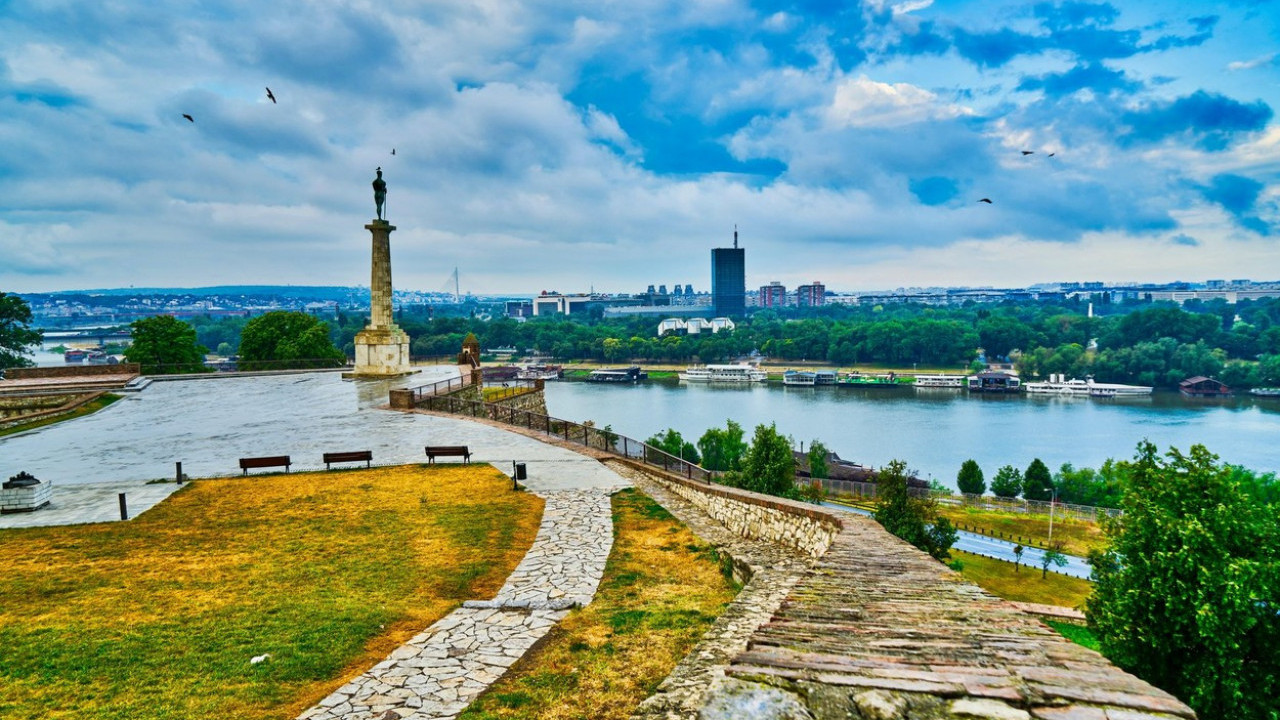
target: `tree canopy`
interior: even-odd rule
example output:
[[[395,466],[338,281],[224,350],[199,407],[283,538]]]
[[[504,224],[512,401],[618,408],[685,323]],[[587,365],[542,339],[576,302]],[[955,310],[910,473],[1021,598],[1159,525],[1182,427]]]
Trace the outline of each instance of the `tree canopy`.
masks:
[[[130,362],[139,363],[144,374],[169,374],[203,372],[208,370],[204,364],[204,356],[209,350],[198,343],[195,329],[190,325],[170,315],[162,315],[135,321],[131,325],[132,343],[124,352],[125,359]]]
[[[1005,465],[998,470],[991,484],[991,490],[993,495],[1004,498],[1017,498],[1022,491],[1023,481],[1021,470],[1011,465]]]
[[[699,453],[693,443],[685,440],[677,430],[669,428],[648,438],[646,443],[672,456],[697,465],[700,461]]]
[[[777,432],[776,424],[757,425],[750,448],[746,453],[739,482],[739,486],[745,489],[766,494],[781,496],[789,495],[794,487],[795,469],[795,461],[788,439]]]
[[[702,457],[702,466],[708,470],[719,471],[740,470],[743,458],[748,448],[744,440],[744,429],[732,419],[726,421],[726,428],[709,428],[696,443]]]
[[[1053,498],[1054,488],[1052,475],[1045,463],[1038,458],[1034,458],[1023,474],[1023,497],[1029,500],[1049,501]]]
[[[1275,720],[1280,684],[1280,503],[1266,500],[1247,485],[1237,469],[1221,464],[1204,446],[1194,445],[1186,455],[1173,448],[1162,458],[1153,444],[1144,441],[1123,475],[1122,515],[1102,521],[1112,543],[1106,551],[1091,556],[1096,587],[1087,605],[1087,618],[1106,655],[1120,666],[1185,700],[1203,718]]]
[[[895,460],[879,470],[877,477],[877,507],[874,517],[886,530],[928,553],[936,559],[944,560],[950,557],[949,549],[957,539],[957,533],[948,519],[938,515],[934,501],[928,497],[911,495],[908,488],[908,475],[905,461]]]
[[[29,366],[34,363],[24,355],[28,352],[38,346],[42,338],[41,331],[31,328],[32,316],[29,305],[19,296],[0,292],[0,369]]]
[[[345,362],[345,356],[332,342],[328,325],[314,316],[297,311],[273,311],[249,320],[241,333],[239,367],[244,370],[322,367],[335,367]]]
[[[976,495],[983,495],[986,491],[986,485],[983,473],[977,462],[972,459],[967,459],[962,465],[957,477],[957,486],[961,493]]]

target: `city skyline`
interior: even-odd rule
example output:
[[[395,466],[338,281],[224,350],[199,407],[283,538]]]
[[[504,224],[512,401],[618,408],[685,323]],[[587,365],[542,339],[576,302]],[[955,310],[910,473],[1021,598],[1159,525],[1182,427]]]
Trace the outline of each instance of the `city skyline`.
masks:
[[[380,165],[388,180],[387,217],[400,228],[392,248],[396,287],[442,289],[459,266],[469,292],[536,294],[540,289],[632,288],[675,279],[710,289],[710,248],[728,247],[739,224],[748,289],[775,280],[791,287],[821,279],[831,289],[949,286],[1019,286],[1076,279],[1159,282],[1280,275],[1280,127],[1273,113],[1280,100],[1280,23],[1263,3],[1198,3],[1193,13],[1174,3],[867,2],[826,12],[779,2],[706,3],[437,5],[427,8],[222,4],[195,13],[163,4],[141,8],[11,3],[0,18],[0,131],[6,136],[0,212],[0,289],[20,293],[95,287],[281,284],[356,286],[368,272],[362,225],[375,215],[370,181]]]

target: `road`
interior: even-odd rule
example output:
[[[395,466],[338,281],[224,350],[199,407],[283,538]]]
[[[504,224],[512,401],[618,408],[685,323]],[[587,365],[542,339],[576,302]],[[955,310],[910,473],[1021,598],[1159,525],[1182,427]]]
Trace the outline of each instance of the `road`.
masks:
[[[1011,562],[1015,561],[1013,550],[1017,543],[989,537],[971,532],[957,530],[958,537],[953,549],[981,555]],[[1051,566],[1051,570],[1069,576],[1088,580],[1091,574],[1091,568],[1085,558],[1064,554],[1068,564],[1062,567]],[[1021,560],[1024,565],[1037,569],[1041,567],[1044,551],[1034,547],[1026,546]],[[835,503],[825,502],[824,507],[871,516],[871,511]]]

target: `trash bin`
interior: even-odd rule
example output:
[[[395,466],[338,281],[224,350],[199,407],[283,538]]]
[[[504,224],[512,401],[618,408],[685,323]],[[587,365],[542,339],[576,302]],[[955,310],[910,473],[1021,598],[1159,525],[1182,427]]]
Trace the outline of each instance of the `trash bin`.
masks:
[[[522,481],[527,479],[526,463],[514,463],[514,472],[513,479],[517,481]]]

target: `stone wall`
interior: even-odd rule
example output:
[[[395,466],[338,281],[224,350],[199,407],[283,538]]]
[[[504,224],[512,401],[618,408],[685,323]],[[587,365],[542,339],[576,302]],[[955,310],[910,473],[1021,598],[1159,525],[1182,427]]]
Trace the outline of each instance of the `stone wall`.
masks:
[[[532,390],[528,392],[495,401],[494,404],[507,408],[544,415],[548,415],[545,400],[545,393],[541,390]]]
[[[4,378],[10,380],[63,378],[112,375],[140,374],[140,365],[133,363],[121,363],[116,365],[79,365],[27,368],[11,368],[4,371]]]
[[[822,556],[843,526],[843,518],[816,506],[729,487],[708,484],[671,475],[657,473],[646,466],[643,470],[652,474],[668,489],[694,505],[736,534],[750,539],[769,541],[800,550],[814,557]]]
[[[59,416],[70,412],[104,395],[104,390],[74,394],[64,394],[53,396],[40,396],[0,398],[0,430],[29,422]],[[61,399],[55,406],[42,403],[50,398]],[[29,403],[25,410],[20,404],[24,402]]]

